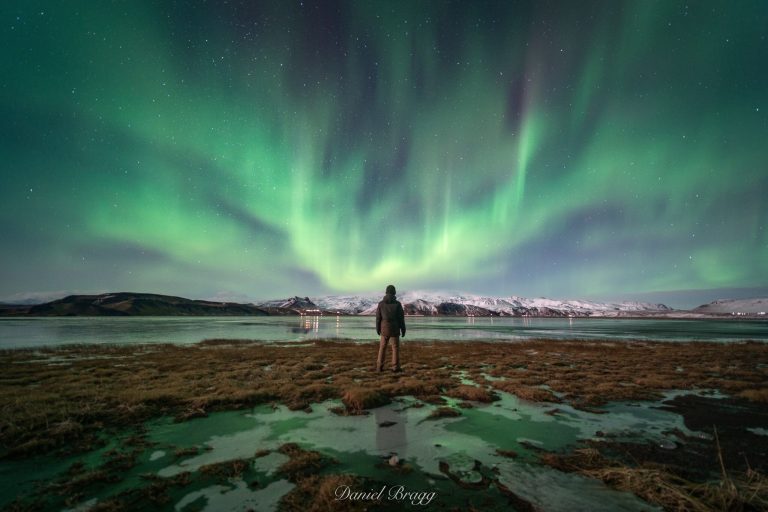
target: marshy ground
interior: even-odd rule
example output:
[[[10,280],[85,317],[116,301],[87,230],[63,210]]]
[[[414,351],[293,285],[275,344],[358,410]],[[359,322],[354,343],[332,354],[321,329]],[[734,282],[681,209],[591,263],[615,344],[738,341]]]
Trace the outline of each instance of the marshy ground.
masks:
[[[544,407],[554,419],[570,410],[600,415],[610,403],[651,402],[682,417],[686,429],[666,432],[675,441],[666,446],[597,431],[557,452],[522,444],[542,464],[562,472],[587,475],[669,510],[761,510],[768,506],[768,362],[768,345],[760,343],[680,343],[564,341],[404,343],[402,349],[403,373],[373,372],[377,345],[319,341],[303,344],[210,340],[194,345],[95,345],[0,352],[0,449],[8,467],[41,457],[70,457],[104,448],[110,435],[122,433],[120,445],[103,451],[98,465],[69,467],[64,476],[58,475],[37,498],[23,495],[3,501],[8,509],[42,509],[79,504],[93,486],[116,486],[149,445],[146,422],[169,417],[180,423],[220,411],[243,410],[271,404],[311,416],[322,404],[336,401],[327,413],[341,419],[362,415],[409,397],[408,407],[426,407],[423,420],[431,422],[452,421],[509,395]],[[256,459],[280,453],[279,473],[292,485],[275,506],[290,510],[387,508],[393,504],[382,502],[333,501],[333,491],[340,485],[375,487],[368,477],[334,469],[334,456],[291,443],[253,452],[253,456],[224,461],[170,477],[144,475],[145,484],[96,503],[93,509],[112,510],[168,506],[168,492],[200,480],[214,481],[247,475]],[[491,468],[475,460],[475,480],[464,480],[448,462],[440,462],[439,471],[448,483],[470,493],[493,489],[494,495],[517,510],[535,510],[537,505],[509,489]],[[482,508],[482,503],[463,496],[448,502],[436,501],[431,505],[445,510]],[[498,449],[498,456],[515,459],[517,447],[512,442]],[[391,472],[418,472],[408,463],[391,465]],[[195,455],[198,448],[179,448],[176,458]],[[664,395],[673,390],[698,391],[696,395]]]

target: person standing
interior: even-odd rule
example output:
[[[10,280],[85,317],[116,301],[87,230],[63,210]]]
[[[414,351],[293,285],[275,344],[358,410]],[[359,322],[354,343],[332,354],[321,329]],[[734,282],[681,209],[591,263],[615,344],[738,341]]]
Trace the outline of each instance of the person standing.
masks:
[[[384,363],[384,356],[388,342],[392,340],[392,372],[401,372],[399,356],[399,344],[400,336],[405,336],[406,330],[403,308],[401,304],[396,298],[396,289],[392,284],[386,287],[384,299],[379,302],[376,313],[376,333],[381,336],[378,354],[376,370],[380,372],[383,371]]]

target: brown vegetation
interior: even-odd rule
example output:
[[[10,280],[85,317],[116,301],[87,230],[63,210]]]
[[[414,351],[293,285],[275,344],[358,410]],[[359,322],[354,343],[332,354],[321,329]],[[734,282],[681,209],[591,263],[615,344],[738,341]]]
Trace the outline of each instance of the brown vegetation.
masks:
[[[362,511],[370,509],[371,505],[379,501],[336,500],[336,490],[344,486],[357,490],[362,490],[369,487],[369,481],[357,476],[346,474],[319,474],[322,470],[337,463],[334,459],[324,456],[318,452],[303,449],[295,443],[287,443],[278,448],[279,452],[289,456],[289,460],[279,467],[278,473],[294,483],[295,487],[280,499],[280,510],[291,511],[307,511],[318,512],[332,510],[338,510],[344,512]]]
[[[613,400],[640,400],[656,398],[665,389],[717,389],[764,404],[768,395],[768,345],[759,343],[680,343],[549,341],[530,341],[511,343],[409,343],[403,374],[372,372],[377,345],[319,341],[306,344],[243,342],[213,340],[195,345],[73,346],[0,352],[0,455],[23,456],[30,453],[89,450],[99,443],[102,430],[137,425],[154,416],[173,415],[180,421],[218,410],[245,408],[264,403],[282,403],[296,410],[330,398],[343,399],[346,414],[357,414],[408,394],[422,401],[440,404],[446,396],[465,401],[489,402],[495,398],[494,390],[509,392],[528,400],[569,403],[587,410]],[[463,385],[456,370],[472,377],[479,386]]]
[[[230,478],[241,477],[248,467],[248,461],[241,459],[235,459],[201,466],[199,469],[200,473],[204,475],[212,476],[218,479],[226,479]]]
[[[739,396],[755,402],[768,403],[768,387],[758,389],[748,389],[741,391],[736,394]]]
[[[388,404],[390,399],[375,389],[371,389],[356,387],[345,391],[342,397],[342,401],[350,413],[359,413],[365,409],[369,409]]]
[[[449,407],[438,407],[432,411],[426,419],[435,419],[451,417],[458,417],[462,416],[461,412],[453,408]]]
[[[474,401],[488,403],[495,401],[499,399],[498,395],[481,386],[460,385],[449,390],[447,394],[452,397],[464,400]]]
[[[335,490],[343,486],[347,486],[352,489],[365,489],[369,487],[364,479],[357,476],[346,474],[332,474],[328,475],[312,475],[296,482],[296,487],[280,499],[280,510],[288,512],[324,512],[328,511],[353,512],[370,510],[372,506],[381,503],[377,501],[355,500],[336,500]]]
[[[492,384],[496,389],[510,393],[515,395],[519,398],[530,401],[539,402],[553,402],[555,403],[560,401],[553,393],[545,389],[537,387],[533,387],[513,381],[499,381]]]
[[[280,466],[277,470],[278,474],[284,475],[288,480],[295,483],[302,478],[315,473],[325,467],[336,463],[335,460],[324,456],[316,451],[304,450],[295,443],[286,443],[279,447],[278,452],[288,455],[290,459]]]
[[[541,462],[562,471],[575,472],[601,480],[612,487],[633,493],[649,502],[662,506],[666,510],[682,510],[696,512],[705,512],[747,510],[768,510],[768,479],[758,472],[749,470],[745,473],[734,476],[728,475],[723,467],[721,479],[702,483],[689,481],[665,465],[649,463],[630,465],[605,456],[595,447],[577,449],[568,454],[540,453]]]

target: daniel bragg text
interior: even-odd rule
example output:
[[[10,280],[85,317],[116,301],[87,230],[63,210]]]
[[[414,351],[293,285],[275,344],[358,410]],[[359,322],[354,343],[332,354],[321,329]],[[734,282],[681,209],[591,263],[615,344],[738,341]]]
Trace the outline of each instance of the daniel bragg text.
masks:
[[[340,486],[335,489],[335,499],[338,501],[345,500],[356,501],[360,500],[371,501],[381,501],[385,499],[389,501],[407,501],[414,505],[427,505],[432,501],[436,494],[435,492],[415,491],[407,491],[402,485],[389,487],[385,485],[380,490],[360,491],[354,491],[348,486]]]

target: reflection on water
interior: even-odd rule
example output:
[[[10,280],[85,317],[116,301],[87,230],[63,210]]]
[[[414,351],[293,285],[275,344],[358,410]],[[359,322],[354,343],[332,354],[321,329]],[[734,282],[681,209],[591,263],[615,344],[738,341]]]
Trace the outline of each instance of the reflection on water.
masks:
[[[357,474],[392,485],[404,485],[410,489],[435,491],[443,505],[462,502],[461,489],[441,474],[440,462],[449,464],[452,472],[470,481],[477,460],[484,468],[491,468],[504,485],[546,511],[590,510],[647,510],[654,509],[631,494],[610,489],[600,481],[573,474],[567,474],[539,464],[530,444],[554,451],[573,445],[579,439],[596,439],[597,430],[621,440],[661,442],[677,430],[693,436],[676,413],[653,408],[651,404],[612,404],[603,414],[581,411],[559,403],[557,415],[547,414],[552,405],[527,402],[502,392],[500,402],[462,409],[459,417],[427,419],[436,406],[413,407],[418,401],[408,396],[376,409],[366,416],[336,416],[329,411],[340,404],[336,400],[314,405],[310,413],[263,405],[246,412],[223,412],[177,424],[169,418],[147,423],[149,445],[117,487],[96,488],[84,494],[80,504],[95,504],[121,489],[146,485],[146,474],[170,478],[188,471],[192,476],[193,485],[170,490],[170,506],[178,510],[276,510],[279,498],[294,488],[277,470],[289,457],[275,450],[284,443],[293,442],[337,459],[332,472]],[[2,461],[0,468],[9,488],[32,493],[31,479],[50,479],[54,474],[42,465],[19,472],[21,467],[37,461]],[[203,466],[238,459],[248,460],[248,477],[232,477],[226,482],[194,484]],[[105,448],[96,453],[60,461],[55,472],[63,472],[78,458],[93,466]],[[381,462],[394,454],[415,470],[408,473],[396,472]],[[512,459],[499,454],[497,450],[514,450],[520,456]],[[491,505],[490,509],[502,510],[508,505],[498,494],[500,508]],[[196,448],[191,455],[179,456],[179,449]],[[7,503],[15,492],[0,497],[0,507]],[[255,451],[271,450],[268,455],[253,459]]]
[[[376,435],[376,448],[382,458],[396,455],[401,458],[407,456],[407,439],[406,432],[407,416],[401,416],[391,408],[387,407],[374,408],[374,418],[377,426]]]
[[[376,341],[375,319],[371,317],[307,316],[285,317],[143,317],[117,318],[95,317],[55,318],[0,318],[0,348],[28,347],[72,343],[194,343],[207,339],[256,339],[266,341],[301,341],[309,339],[341,339],[359,342]],[[755,320],[703,320],[575,318],[407,317],[408,335],[403,341],[436,340],[448,341],[545,339],[634,339],[668,341],[700,340],[705,341],[768,340],[768,322]]]

